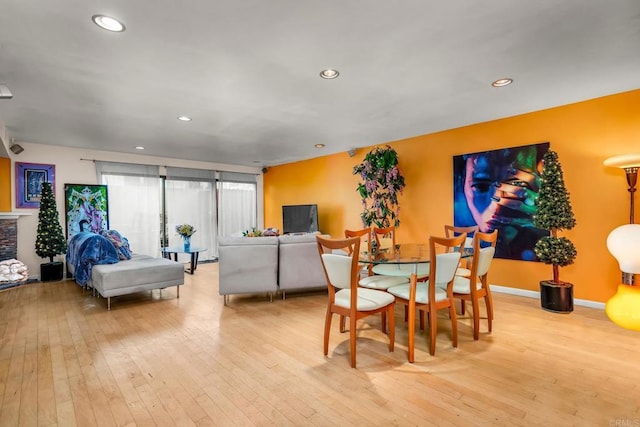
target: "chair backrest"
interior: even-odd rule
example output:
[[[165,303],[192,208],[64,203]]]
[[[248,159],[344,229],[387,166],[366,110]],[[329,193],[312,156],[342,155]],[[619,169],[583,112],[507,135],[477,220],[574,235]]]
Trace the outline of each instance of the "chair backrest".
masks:
[[[353,256],[347,256],[341,255],[324,253],[326,254],[322,254],[322,260],[327,277],[330,284],[337,288],[344,289],[349,289],[351,286],[351,268]]]
[[[471,270],[472,277],[481,277],[487,274],[495,254],[496,243],[497,243],[498,230],[494,230],[492,233],[476,232],[473,241],[473,247],[474,255]]]
[[[479,226],[462,226],[444,225],[445,233],[445,237],[453,237],[463,233],[467,234],[464,245],[465,248],[473,248],[473,237],[475,233],[479,231]]]
[[[361,241],[361,248],[365,244],[369,253],[371,252],[371,233],[372,229],[369,227],[364,229],[356,230],[351,230],[345,229],[344,233],[346,238],[358,237]]]
[[[328,286],[331,290],[335,288],[344,289],[355,289],[357,285],[359,271],[358,260],[360,249],[360,237],[355,237],[344,239],[333,239],[317,236],[318,249],[322,262]],[[349,255],[340,255],[331,252],[341,250]]]
[[[438,237],[432,236],[429,238],[430,252],[430,265],[429,286],[430,290],[429,294],[431,299],[435,294],[434,290],[436,286],[443,288],[449,288],[452,283],[461,258],[461,252],[454,249],[460,248],[466,238],[466,232],[454,237]]]
[[[396,243],[396,226],[391,226],[383,228],[375,227],[373,228],[374,236],[378,248],[390,248],[395,251]]]

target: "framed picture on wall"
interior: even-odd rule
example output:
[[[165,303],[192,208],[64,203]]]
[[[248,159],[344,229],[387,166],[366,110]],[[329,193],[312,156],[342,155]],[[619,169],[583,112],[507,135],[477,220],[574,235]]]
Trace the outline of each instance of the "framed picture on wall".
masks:
[[[549,142],[458,155],[453,157],[454,181],[454,226],[476,226],[483,232],[499,231],[495,254],[496,258],[530,261],[538,261],[533,248],[541,237],[549,235],[548,231],[533,227],[533,217],[536,212],[536,202],[540,186],[540,177],[542,169],[542,158],[549,148]]]
[[[50,182],[55,196],[55,165],[15,162],[16,186],[16,208],[39,208],[43,182]]]
[[[106,185],[70,184],[65,184],[65,207],[66,229],[67,239],[79,232],[84,231],[90,231],[96,233],[109,228],[108,205],[108,193]]]

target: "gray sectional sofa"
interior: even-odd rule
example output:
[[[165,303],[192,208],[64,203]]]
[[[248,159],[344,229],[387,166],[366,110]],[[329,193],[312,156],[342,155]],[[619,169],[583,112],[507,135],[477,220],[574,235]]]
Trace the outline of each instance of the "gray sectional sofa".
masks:
[[[281,292],[284,300],[287,291],[319,289],[326,288],[326,280],[317,247],[316,234],[305,234],[303,235],[287,235],[276,237],[220,237],[219,242],[219,294],[224,296],[225,306],[228,302],[228,296],[232,294],[261,293],[267,293],[272,300],[274,293]]]

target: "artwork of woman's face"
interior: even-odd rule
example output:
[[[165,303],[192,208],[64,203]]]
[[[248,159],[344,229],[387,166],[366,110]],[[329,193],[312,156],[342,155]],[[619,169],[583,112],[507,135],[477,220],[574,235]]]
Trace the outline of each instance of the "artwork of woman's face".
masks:
[[[540,237],[548,235],[547,231],[535,227],[533,223],[540,184],[543,154],[550,148],[548,143],[536,144],[454,156],[454,223],[458,226],[470,226],[477,225],[480,231],[488,233],[498,229],[498,239],[496,247],[496,257],[500,258],[524,260],[537,260],[533,248]]]
[[[535,201],[537,197],[539,188],[539,166],[537,160],[535,147],[528,149],[522,149],[518,151],[502,150],[472,154],[466,158],[465,167],[464,192],[468,207],[476,223],[482,232],[488,232],[506,225],[530,225],[535,209]]]

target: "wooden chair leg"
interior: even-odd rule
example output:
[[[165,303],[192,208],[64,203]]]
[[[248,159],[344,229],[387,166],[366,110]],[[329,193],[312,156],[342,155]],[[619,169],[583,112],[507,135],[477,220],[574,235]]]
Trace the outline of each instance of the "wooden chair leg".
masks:
[[[328,307],[327,310],[325,322],[324,339],[324,356],[328,355],[328,348],[330,332],[332,317],[332,315],[330,307]]]
[[[437,335],[437,321],[436,317],[437,313],[435,309],[430,307],[428,312],[429,316],[429,328],[430,336],[429,351],[431,355],[435,354],[436,341]]]
[[[487,312],[488,324],[488,331],[490,332],[492,331],[493,309],[493,305],[492,296],[488,289],[485,298],[485,303]]]
[[[356,315],[352,315],[350,318],[350,345],[351,365],[352,368],[356,368]]]
[[[346,321],[345,316],[340,315],[340,332],[343,333],[346,331]]]
[[[461,306],[461,310],[460,312],[463,317],[465,315],[466,307],[466,303],[464,299],[462,299],[460,300]]]
[[[394,351],[395,339],[395,318],[394,305],[392,304],[389,309],[388,312],[389,312],[387,317],[389,325],[388,326],[388,334],[390,342],[389,343],[389,351],[392,352]]]
[[[387,312],[385,311],[384,310],[381,314],[381,331],[386,334],[387,332]]]
[[[457,326],[458,328],[456,310],[455,305],[455,301],[451,299],[450,309],[450,313],[452,324],[452,335],[453,347],[457,349],[458,341],[458,335]]]
[[[478,340],[479,338],[479,317],[480,319],[479,306],[478,299],[473,297],[472,301],[473,317],[473,334],[474,340]]]
[[[405,305],[404,308],[404,321],[407,322],[408,322],[408,311],[409,313],[408,309],[409,309],[408,305]]]
[[[415,335],[415,301],[413,306],[405,306],[405,314],[408,307],[408,318],[407,322],[408,334],[408,361],[413,364],[414,360]]]
[[[420,310],[419,315],[420,326],[420,330],[424,330],[425,328],[425,314],[424,310]]]

